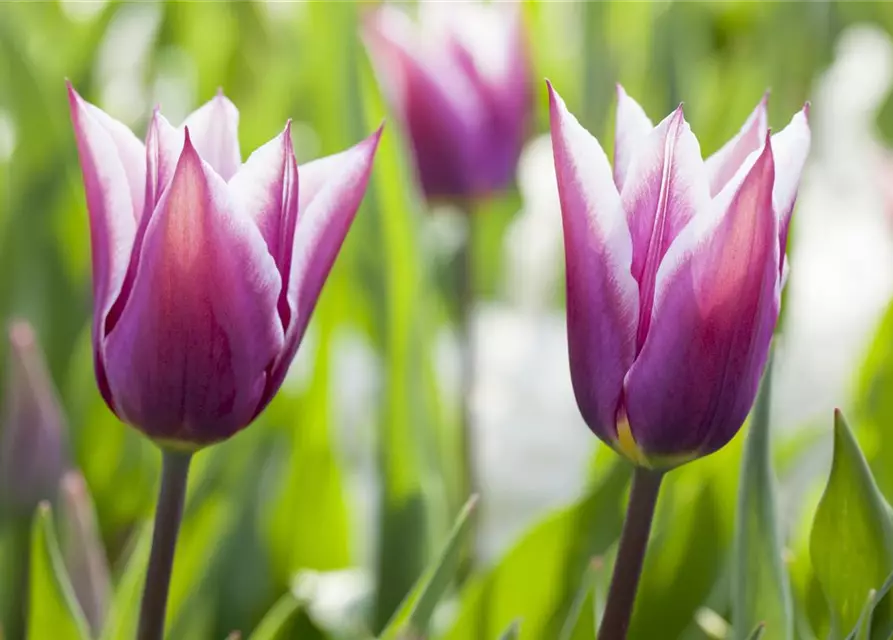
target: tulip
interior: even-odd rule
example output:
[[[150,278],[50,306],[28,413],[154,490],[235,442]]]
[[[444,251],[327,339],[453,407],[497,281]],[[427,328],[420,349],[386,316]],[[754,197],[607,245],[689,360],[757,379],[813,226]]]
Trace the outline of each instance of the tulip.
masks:
[[[32,327],[24,321],[16,321],[10,326],[9,335],[11,366],[7,375],[4,418],[0,434],[0,500],[5,505],[25,512],[30,519],[30,512],[40,501],[54,498],[61,478],[68,466],[65,451],[65,419],[52,381]]]
[[[59,521],[61,549],[65,565],[77,599],[91,629],[98,635],[106,618],[112,585],[109,567],[100,535],[93,502],[85,478],[78,471],[69,471],[62,478],[59,489]]]
[[[177,129],[155,110],[143,145],[129,129],[83,99],[69,85],[69,98],[90,216],[94,304],[93,333],[94,360],[99,389],[112,412],[158,442],[181,450],[192,450],[228,438],[249,424],[268,404],[280,386],[299,345],[320,292],[364,194],[381,130],[347,151],[297,167],[289,127],[242,162],[237,135],[238,111],[221,93],[189,116]]]
[[[428,199],[469,199],[500,191],[512,183],[531,109],[530,63],[520,7],[516,3],[421,2],[417,25],[403,12],[388,5],[369,15],[364,27],[364,39],[388,101],[402,121],[410,139],[419,181]]]
[[[661,470],[718,450],[736,434],[751,408],[766,361],[778,314],[786,264],[784,256],[791,216],[810,141],[807,104],[780,133],[769,136],[765,97],[735,137],[705,161],[680,107],[655,127],[638,104],[619,87],[613,171],[598,141],[581,126],[550,84],[551,129],[565,240],[568,344],[574,393],[584,420],[598,437],[640,466]]]

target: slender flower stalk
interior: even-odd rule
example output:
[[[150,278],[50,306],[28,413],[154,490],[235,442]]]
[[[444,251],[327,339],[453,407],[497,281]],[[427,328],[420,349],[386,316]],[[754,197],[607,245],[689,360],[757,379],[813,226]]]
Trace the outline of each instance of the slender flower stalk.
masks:
[[[168,450],[162,452],[162,477],[155,519],[151,551],[142,599],[137,640],[163,640],[167,603],[177,539],[183,512],[191,454]]]
[[[476,366],[477,352],[475,342],[474,315],[474,289],[475,275],[474,252],[474,221],[471,212],[473,206],[469,202],[466,206],[466,235],[457,252],[456,261],[456,294],[461,356],[461,448],[464,464],[461,491],[461,498],[464,502],[471,495],[480,495],[480,489],[475,467],[473,397],[476,384]]]
[[[664,472],[650,470],[643,467],[636,467],[634,474],[626,516],[605,609],[598,635],[598,640],[621,640],[626,637],[633,610],[635,599],[645,557],[655,508]]]

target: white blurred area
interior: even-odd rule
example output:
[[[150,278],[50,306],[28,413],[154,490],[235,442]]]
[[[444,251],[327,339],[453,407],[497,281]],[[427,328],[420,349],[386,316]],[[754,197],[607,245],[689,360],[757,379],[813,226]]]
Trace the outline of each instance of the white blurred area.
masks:
[[[871,26],[856,26],[844,32],[838,40],[834,62],[818,80],[812,94],[811,122],[813,134],[812,152],[800,188],[790,248],[791,273],[785,302],[786,326],[779,348],[773,398],[773,423],[782,428],[796,427],[810,421],[825,420],[830,427],[833,408],[849,406],[852,387],[880,319],[893,294],[893,220],[891,216],[893,165],[875,127],[876,114],[890,92],[893,75],[893,44],[884,32]]]

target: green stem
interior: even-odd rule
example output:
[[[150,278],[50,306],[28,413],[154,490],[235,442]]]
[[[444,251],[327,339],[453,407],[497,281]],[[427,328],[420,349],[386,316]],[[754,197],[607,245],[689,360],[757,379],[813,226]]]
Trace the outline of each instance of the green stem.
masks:
[[[656,471],[637,466],[634,472],[627,513],[623,528],[618,552],[604,614],[598,634],[598,640],[622,640],[626,637],[634,605],[658,495],[664,471]]]
[[[467,226],[467,236],[458,251],[457,260],[457,288],[458,318],[462,353],[461,412],[461,450],[464,465],[461,490],[460,503],[464,503],[472,494],[480,495],[478,479],[475,470],[475,455],[473,443],[474,432],[473,423],[472,398],[476,381],[476,351],[473,314],[475,297],[474,292],[475,269],[474,260],[474,206],[470,203],[465,203],[464,210]]]
[[[156,511],[151,551],[142,599],[137,640],[163,640],[168,595],[177,539],[183,512],[191,453],[186,453],[163,450],[162,474],[160,492]]]

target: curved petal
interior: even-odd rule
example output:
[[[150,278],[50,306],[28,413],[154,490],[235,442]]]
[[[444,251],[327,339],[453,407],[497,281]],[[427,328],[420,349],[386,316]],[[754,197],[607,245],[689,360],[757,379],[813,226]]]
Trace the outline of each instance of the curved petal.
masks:
[[[711,196],[715,197],[735,175],[751,154],[761,148],[768,131],[768,118],[767,111],[768,91],[763,97],[737,134],[704,162],[709,176]]]
[[[637,334],[637,349],[641,349],[650,326],[657,271],[665,255],[677,236],[698,213],[709,211],[710,201],[708,185],[698,142],[685,119],[681,105],[675,112],[666,118],[645,137],[632,161],[621,195],[624,210],[627,216],[633,244],[632,273],[639,285],[639,314]]]
[[[292,260],[286,295],[292,319],[286,331],[284,351],[273,365],[261,410],[277,391],[285,376],[306,329],[322,288],[340,249],[365,193],[379,140],[383,130],[383,124],[373,135],[346,151],[302,165],[298,170],[300,202],[297,227],[292,248]]]
[[[225,439],[249,423],[260,400],[266,381],[266,370],[283,346],[283,332],[275,309],[282,281],[256,225],[233,210],[224,181],[198,156],[187,129],[184,147],[173,177],[148,225],[131,294],[117,324],[106,339],[106,368],[113,397],[122,417],[155,439],[202,445]]]
[[[409,18],[401,11],[387,5],[371,13],[364,24],[363,37],[377,76],[390,105],[399,115],[411,141],[416,171],[426,197],[468,197],[478,190],[479,178],[475,169],[480,160],[480,141],[484,132],[486,111],[477,89],[454,58],[431,42],[424,42]]]
[[[150,216],[155,209],[164,191],[171,181],[183,148],[185,136],[183,131],[172,126],[156,107],[149,125],[146,138],[146,154],[145,161],[147,176],[146,182],[145,209],[144,216]]]
[[[235,105],[221,92],[187,117],[182,126],[189,129],[194,145],[202,159],[207,162],[226,182],[235,174],[241,165],[241,157],[238,136],[239,113]]]
[[[775,209],[780,218],[780,244],[783,254],[786,248],[790,221],[795,203],[801,175],[810,149],[811,135],[808,121],[809,107],[807,103],[801,111],[794,115],[788,126],[778,133],[772,136],[772,143],[776,164],[776,176],[773,197]]]
[[[562,99],[549,83],[552,142],[563,223],[566,262],[567,314],[570,365],[575,396],[583,418],[596,434],[608,443],[616,439],[615,421],[620,400],[623,378],[635,355],[635,333],[638,310],[637,285],[630,272],[632,243],[619,196],[614,185],[607,157],[595,138],[590,135],[567,109]]]
[[[626,93],[622,86],[617,84],[617,106],[614,151],[614,180],[617,190],[622,192],[626,176],[634,156],[654,127],[652,123],[640,105]]]
[[[282,278],[282,287],[278,306],[283,328],[287,328],[290,322],[291,311],[287,301],[287,292],[290,275],[295,233],[298,214],[298,171],[292,144],[289,120],[283,133],[253,152],[229,183],[230,193],[237,211],[254,220],[264,239]]]
[[[94,309],[93,330],[94,360],[98,385],[103,396],[112,407],[112,401],[105,378],[102,353],[102,341],[108,314],[123,288],[145,192],[145,152],[141,143],[125,127],[82,99],[69,83],[68,92],[72,122],[74,127],[90,220]],[[137,153],[141,157],[142,175],[134,157]],[[134,187],[140,179],[139,188]]]
[[[750,410],[767,356],[779,309],[779,281],[778,222],[771,205],[774,168],[771,145],[767,143],[752,165],[742,169],[743,180],[733,180],[714,202],[714,210],[694,222],[674,244],[660,270],[651,332],[624,382],[626,408],[633,437],[640,448],[651,456],[679,456],[709,453],[726,443],[737,432]]]

